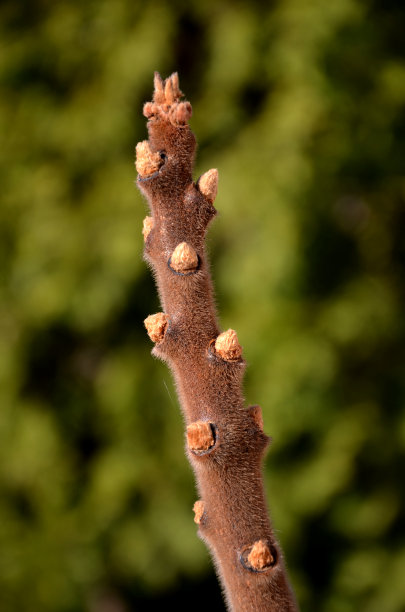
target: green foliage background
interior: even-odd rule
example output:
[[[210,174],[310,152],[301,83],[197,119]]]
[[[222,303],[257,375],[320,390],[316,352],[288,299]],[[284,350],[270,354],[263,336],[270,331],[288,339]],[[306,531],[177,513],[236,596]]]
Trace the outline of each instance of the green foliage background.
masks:
[[[142,261],[141,223],[147,208],[135,186],[134,145],[147,136],[141,107],[151,94],[154,69],[166,76],[178,69],[182,88],[193,104],[192,126],[200,145],[195,177],[212,166],[219,169],[218,217],[210,231],[209,243],[222,325],[237,329],[249,365],[245,388],[247,402],[262,404],[266,429],[274,441],[266,462],[266,484],[275,524],[303,612],[399,612],[405,609],[404,487],[405,401],[405,242],[405,74],[404,9],[401,1],[320,0],[147,2],[135,1],[7,0],[0,7],[0,178],[1,182],[0,429],[0,610],[56,612],[143,610],[175,603],[177,609],[224,609],[206,549],[197,537],[191,510],[196,495],[191,471],[183,454],[183,426],[168,368],[152,359],[142,319],[159,308],[151,274]]]

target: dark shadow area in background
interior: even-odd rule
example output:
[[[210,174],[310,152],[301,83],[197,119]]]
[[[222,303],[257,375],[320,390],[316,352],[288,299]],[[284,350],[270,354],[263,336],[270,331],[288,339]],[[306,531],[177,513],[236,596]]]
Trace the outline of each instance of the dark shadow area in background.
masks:
[[[172,609],[177,612],[193,610],[193,612],[224,612],[225,605],[217,579],[214,573],[210,573],[204,580],[182,578],[173,589],[161,593],[155,596],[150,595],[146,597],[128,595],[128,599],[131,612],[139,612],[143,610],[155,610]]]

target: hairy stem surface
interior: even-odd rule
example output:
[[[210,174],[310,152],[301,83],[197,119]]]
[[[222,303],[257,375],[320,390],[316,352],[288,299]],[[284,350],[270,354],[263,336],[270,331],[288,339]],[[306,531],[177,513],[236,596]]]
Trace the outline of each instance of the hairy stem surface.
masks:
[[[176,72],[163,82],[156,72],[153,101],[144,105],[144,113],[148,120],[149,140],[137,144],[138,186],[149,202],[151,216],[144,220],[145,258],[153,268],[164,312],[149,316],[144,323],[154,344],[153,354],[168,363],[174,375],[186,424],[187,454],[194,470],[201,499],[194,504],[195,520],[199,527],[199,533],[210,549],[226,598],[229,610],[236,612],[297,611],[297,606],[288,581],[280,547],[275,538],[267,510],[261,471],[262,459],[270,439],[264,434],[260,406],[245,407],[241,387],[245,364],[235,330],[220,333],[213,297],[213,291],[205,247],[205,238],[208,225],[216,213],[213,203],[217,192],[218,172],[213,168],[193,183],[192,174],[196,144],[195,138],[188,125],[191,109],[190,102],[183,101]]]

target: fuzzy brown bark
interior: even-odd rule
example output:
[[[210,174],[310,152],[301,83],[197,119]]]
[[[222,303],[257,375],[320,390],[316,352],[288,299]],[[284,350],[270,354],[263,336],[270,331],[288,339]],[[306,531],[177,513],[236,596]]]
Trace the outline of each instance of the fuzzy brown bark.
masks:
[[[196,142],[187,122],[191,114],[191,104],[181,101],[177,73],[163,81],[156,72],[153,102],[145,104],[144,113],[148,120],[149,141],[137,144],[138,186],[149,202],[152,216],[145,219],[143,231],[145,242],[145,258],[153,268],[164,312],[149,316],[145,322],[149,335],[155,344],[152,354],[168,362],[174,375],[187,428],[186,443],[188,456],[194,470],[201,499],[193,506],[200,535],[209,547],[224,590],[229,610],[236,612],[297,611],[297,605],[288,581],[281,551],[273,532],[267,510],[261,471],[262,458],[270,440],[264,432],[260,406],[245,407],[241,387],[245,364],[236,334],[232,329],[220,334],[213,297],[213,291],[205,247],[206,229],[216,213],[213,203],[216,195],[218,174],[216,170],[209,170],[194,184],[192,174]]]

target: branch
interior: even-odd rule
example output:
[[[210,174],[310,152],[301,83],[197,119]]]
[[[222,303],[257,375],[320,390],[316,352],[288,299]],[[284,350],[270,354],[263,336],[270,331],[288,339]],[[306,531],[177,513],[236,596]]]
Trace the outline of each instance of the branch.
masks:
[[[261,470],[262,458],[270,440],[264,433],[260,406],[245,408],[241,387],[245,366],[236,332],[231,329],[220,334],[213,297],[213,291],[205,248],[206,228],[216,213],[213,203],[217,192],[218,172],[214,169],[204,173],[195,184],[192,177],[196,140],[188,125],[192,110],[189,102],[183,101],[176,72],[164,81],[155,73],[153,101],[144,105],[144,114],[148,119],[149,140],[140,143],[136,146],[138,179],[138,186],[149,202],[152,216],[145,219],[143,231],[145,242],[144,256],[154,271],[164,312],[149,316],[144,323],[155,346],[152,354],[168,362],[174,375],[187,427],[187,454],[194,470],[201,499],[194,504],[195,519],[201,537],[208,545],[224,589],[229,609],[235,612],[297,611],[297,606],[288,581],[280,547],[275,538],[267,512]]]

